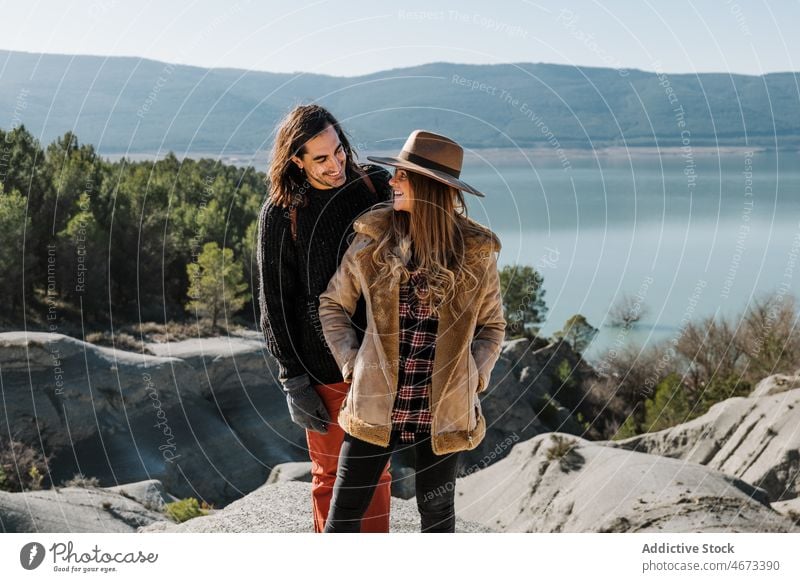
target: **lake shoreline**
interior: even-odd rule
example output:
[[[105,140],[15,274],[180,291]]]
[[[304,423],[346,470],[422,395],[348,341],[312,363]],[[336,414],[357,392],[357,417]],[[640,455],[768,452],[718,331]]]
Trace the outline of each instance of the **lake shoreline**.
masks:
[[[548,146],[519,148],[465,148],[466,163],[516,164],[543,158],[554,159],[564,158],[587,159],[598,157],[625,159],[635,157],[678,157],[687,154],[682,146],[666,146],[662,147],[646,146],[605,146],[592,149],[580,148],[565,148],[555,149]],[[264,171],[270,155],[269,151],[247,152],[213,152],[195,151],[181,154],[171,152],[179,159],[217,159],[223,163],[241,167],[255,166],[257,170]],[[771,153],[777,151],[763,146],[692,146],[691,151],[694,156],[718,156],[741,155],[746,152],[761,153]],[[125,158],[131,161],[151,161],[164,159],[171,150],[160,152],[100,152],[101,156],[113,162]],[[397,153],[393,150],[365,150],[358,152],[360,162],[366,162],[366,155],[387,155]],[[794,153],[800,155],[800,149],[778,149],[782,153]]]

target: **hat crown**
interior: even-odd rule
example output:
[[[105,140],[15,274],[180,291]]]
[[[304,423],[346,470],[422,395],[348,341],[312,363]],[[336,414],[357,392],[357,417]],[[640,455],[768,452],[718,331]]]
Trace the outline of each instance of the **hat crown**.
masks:
[[[422,130],[415,130],[410,134],[403,147],[399,157],[425,166],[444,171],[455,177],[459,177],[463,162],[463,148],[451,139],[441,135]]]
[[[483,197],[482,193],[460,179],[464,153],[463,148],[453,140],[442,135],[423,130],[414,130],[409,136],[397,157],[379,157],[367,156],[367,160],[417,173],[445,184],[459,190]]]

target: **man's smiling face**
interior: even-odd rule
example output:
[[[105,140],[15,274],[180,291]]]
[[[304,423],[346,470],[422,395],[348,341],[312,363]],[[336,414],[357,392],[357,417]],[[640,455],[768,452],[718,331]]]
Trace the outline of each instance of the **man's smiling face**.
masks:
[[[328,125],[326,129],[310,140],[304,145],[301,156],[293,156],[291,160],[303,170],[310,184],[317,189],[329,189],[343,186],[346,181],[346,154],[335,129],[332,125]]]

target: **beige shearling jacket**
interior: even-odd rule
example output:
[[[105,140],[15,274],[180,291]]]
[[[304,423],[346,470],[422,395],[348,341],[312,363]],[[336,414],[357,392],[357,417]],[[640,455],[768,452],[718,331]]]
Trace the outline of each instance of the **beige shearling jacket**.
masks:
[[[392,428],[391,415],[397,391],[399,358],[399,279],[378,281],[376,266],[371,256],[377,237],[389,227],[392,207],[380,207],[364,214],[354,222],[355,236],[327,289],[320,297],[319,315],[326,341],[342,371],[344,379],[351,382],[350,390],[339,412],[338,421],[343,430],[353,436],[380,446],[388,446]],[[458,291],[467,295],[461,313],[451,303],[440,308],[430,396],[432,448],[435,455],[475,448],[485,436],[486,426],[478,395],[487,386],[491,372],[499,356],[506,325],[504,317],[497,265],[497,254],[501,246],[494,232],[467,218],[479,231],[465,238],[465,251],[480,254],[479,286]],[[367,304],[367,326],[361,346],[350,323],[350,317],[362,292]]]

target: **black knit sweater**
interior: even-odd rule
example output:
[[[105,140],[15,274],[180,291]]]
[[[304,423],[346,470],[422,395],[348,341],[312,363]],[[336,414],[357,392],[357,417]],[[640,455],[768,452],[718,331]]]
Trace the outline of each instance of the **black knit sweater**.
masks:
[[[346,184],[339,188],[325,190],[307,189],[308,206],[297,208],[297,241],[291,239],[289,209],[273,205],[269,200],[262,207],[259,220],[258,267],[260,280],[259,295],[261,326],[269,352],[275,357],[279,365],[280,381],[307,373],[312,383],[325,384],[342,382],[341,372],[325,341],[318,313],[319,295],[325,291],[349,244],[354,219],[376,204],[391,199],[390,174],[378,166],[364,164],[362,168],[370,177],[377,193],[371,193],[363,180],[356,176],[349,176]],[[351,321],[361,341],[366,325],[366,311],[362,297]]]

